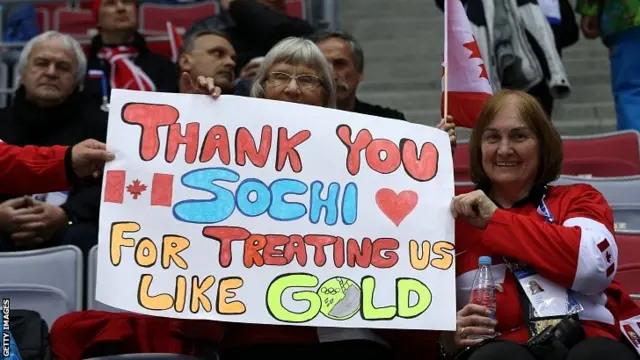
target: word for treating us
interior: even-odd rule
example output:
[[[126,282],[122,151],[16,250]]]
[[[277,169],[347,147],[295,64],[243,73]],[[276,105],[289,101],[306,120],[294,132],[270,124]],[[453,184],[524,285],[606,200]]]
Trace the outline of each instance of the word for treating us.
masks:
[[[420,280],[407,277],[396,278],[396,303],[386,306],[374,306],[374,295],[376,288],[376,278],[368,275],[357,281],[341,277],[326,279],[321,285],[318,276],[308,273],[285,273],[269,282],[266,297],[267,309],[274,318],[283,322],[298,323],[311,321],[321,314],[335,320],[345,320],[357,314],[366,320],[390,320],[394,318],[413,318],[425,312],[432,302],[432,294],[428,287]],[[270,235],[252,234],[245,229],[237,227],[204,227],[203,236],[220,242],[219,264],[224,268],[229,267],[233,261],[231,244],[237,241],[243,243],[242,262],[246,268],[269,266],[285,266],[295,261],[300,267],[321,268],[331,261],[332,265],[339,268],[344,266],[353,267],[388,269],[396,265],[399,260],[397,239],[388,238],[356,240],[327,235]],[[223,315],[237,315],[246,313],[246,306],[241,300],[235,299],[237,290],[246,282],[241,277],[233,276],[217,279],[212,275],[202,277],[178,275],[175,280],[175,293],[154,294],[152,290],[154,274],[146,273],[140,277],[137,298],[141,307],[151,310],[160,311],[172,309],[177,312],[189,311],[193,313],[214,311]],[[124,235],[142,232],[140,225],[134,222],[112,223],[110,245],[110,261],[113,266],[120,266],[123,261],[123,252],[130,248],[136,265],[143,268],[150,268],[158,264],[165,270],[175,266],[182,270],[189,270],[189,264],[181,254],[189,248],[191,240],[178,235],[163,235],[160,250],[151,239],[144,237],[138,240]],[[439,270],[448,270],[453,264],[453,244],[445,241],[433,242],[411,240],[409,248],[410,265],[417,270],[425,270],[430,266]],[[283,294],[289,294],[293,288],[298,289],[292,296],[295,301],[308,301],[310,307],[304,312],[294,311]]]

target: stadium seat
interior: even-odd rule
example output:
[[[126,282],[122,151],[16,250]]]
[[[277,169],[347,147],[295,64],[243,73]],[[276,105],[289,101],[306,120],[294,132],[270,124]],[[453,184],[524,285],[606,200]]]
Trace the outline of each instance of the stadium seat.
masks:
[[[287,14],[290,16],[305,19],[306,14],[306,9],[304,0],[287,0],[286,5]]]
[[[87,308],[90,310],[97,310],[113,312],[122,312],[122,310],[112,307],[97,301],[95,298],[96,285],[97,279],[97,257],[98,245],[95,245],[90,251],[88,256],[87,277]]]
[[[587,175],[597,177],[611,177],[640,175],[640,133],[634,129],[610,133],[584,136],[563,136],[564,159],[562,173],[568,175]]]
[[[0,292],[3,297],[9,297],[12,301],[11,306],[15,309],[26,309],[38,311],[50,327],[59,316],[82,309],[83,285],[83,261],[81,252],[76,246],[66,245],[43,249],[0,253]]]
[[[37,20],[40,26],[42,32],[53,29],[53,22],[54,14],[58,8],[72,8],[72,3],[65,1],[58,1],[56,2],[51,2],[41,3],[35,4]]]
[[[39,28],[41,32],[45,32],[51,29],[49,20],[50,22],[48,11],[47,9],[40,8],[36,8],[36,17],[38,25]]]
[[[637,303],[640,305],[640,231],[616,231],[615,237],[618,249],[618,269],[616,275],[616,280],[624,286],[625,290],[629,292]]]
[[[77,39],[87,39],[91,37],[96,30],[95,27],[95,22],[91,10],[64,8],[57,8],[54,13],[54,22],[53,29],[60,32],[68,34]]]
[[[217,12],[217,3],[212,1],[207,1],[193,4],[173,5],[145,3],[140,6],[139,15],[139,31],[145,35],[167,35],[166,21],[170,21],[178,28],[186,29],[190,28],[194,21],[207,17],[214,16]]]
[[[640,263],[640,231],[616,231],[615,235],[618,248],[618,266]],[[640,283],[640,277],[638,282]]]
[[[455,195],[458,195],[470,192],[474,190],[476,185],[474,183],[470,182],[455,182]]]
[[[454,177],[455,181],[460,182],[466,182],[470,181],[470,167],[469,150],[469,146],[468,142],[458,142],[455,151],[453,158],[454,172]]]
[[[624,288],[634,299],[638,304],[638,297],[640,294],[640,261],[632,264],[619,265],[615,278]]]
[[[640,175],[636,176],[628,176],[605,178],[587,178],[576,176],[563,175],[552,185],[566,185],[580,183],[585,183],[591,185],[603,194],[611,206],[623,206],[640,204]]]
[[[632,231],[640,231],[640,203],[638,204],[624,204],[620,205],[616,204],[611,205],[614,213],[614,217],[616,226],[616,231],[619,230],[623,231],[627,230]]]
[[[0,108],[5,108],[8,104],[8,96],[7,91],[9,91],[12,87],[10,83],[9,76],[9,67],[5,62],[0,62],[0,88],[6,92],[0,93]]]

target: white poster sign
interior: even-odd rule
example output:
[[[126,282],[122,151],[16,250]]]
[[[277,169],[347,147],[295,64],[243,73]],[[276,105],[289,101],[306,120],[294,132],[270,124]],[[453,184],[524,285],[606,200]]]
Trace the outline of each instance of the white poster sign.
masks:
[[[452,155],[447,133],[426,126],[312,106],[224,95],[215,101],[209,96],[113,90],[111,100],[107,144],[117,157],[106,166],[101,208],[96,299],[102,303],[128,311],[171,318],[216,320],[230,322],[357,328],[455,329],[455,283],[454,222],[449,209],[454,190]]]

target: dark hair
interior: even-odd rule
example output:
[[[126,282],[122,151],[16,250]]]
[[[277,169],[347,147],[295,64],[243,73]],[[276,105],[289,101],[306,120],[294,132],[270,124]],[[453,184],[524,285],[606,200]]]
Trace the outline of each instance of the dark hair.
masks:
[[[310,40],[317,44],[321,42],[332,38],[336,38],[341,39],[349,43],[351,47],[351,51],[353,60],[357,71],[361,74],[364,70],[364,52],[362,47],[356,39],[350,34],[346,32],[338,31],[319,30],[312,34],[307,37]]]
[[[471,175],[472,181],[482,187],[492,185],[484,170],[482,163],[482,153],[481,149],[483,133],[498,113],[508,101],[516,99],[519,117],[533,133],[537,137],[539,152],[539,166],[534,185],[545,185],[557,179],[560,175],[563,158],[563,149],[562,140],[540,104],[534,97],[522,91],[516,90],[503,89],[492,96],[484,105],[479,115],[470,137],[469,148]]]
[[[192,52],[194,47],[195,42],[199,37],[207,35],[213,35],[221,37],[225,39],[231,43],[229,35],[224,32],[214,28],[209,28],[203,27],[193,31],[191,31],[186,34],[184,39],[183,44],[179,52],[179,55]]]

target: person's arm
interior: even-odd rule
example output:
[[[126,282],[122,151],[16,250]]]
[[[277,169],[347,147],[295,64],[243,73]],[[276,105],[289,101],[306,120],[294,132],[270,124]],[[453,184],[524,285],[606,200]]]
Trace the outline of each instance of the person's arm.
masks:
[[[71,147],[63,146],[42,147],[30,146],[18,147],[2,142],[0,146],[0,192],[10,195],[18,195],[68,190],[72,182],[76,179],[71,166]]]
[[[76,223],[88,223],[98,225],[102,185],[90,185],[88,186],[82,186],[75,189],[70,193],[65,203],[60,206],[64,211],[71,222]]]
[[[265,51],[267,51],[281,40],[291,36],[300,37],[308,36],[315,31],[315,28],[305,20],[291,17],[284,13],[277,12],[262,4],[254,0],[233,0],[229,6],[229,12],[232,18],[238,27],[255,39],[255,43],[260,44],[264,47]]]
[[[84,182],[72,190],[65,203],[60,206],[65,212],[70,221],[74,223],[89,223],[98,225],[102,186],[100,182],[91,181],[90,183]],[[87,120],[84,124],[86,129],[84,136],[87,138],[95,139],[101,142],[106,142],[107,129],[108,125],[108,113],[101,111],[92,111],[86,114]]]
[[[574,196],[562,200],[569,207],[566,219],[562,224],[552,224],[529,216],[516,214],[498,208],[490,219],[482,237],[483,244],[496,253],[527,264],[543,276],[562,286],[586,295],[598,294],[607,288],[615,275],[618,251],[613,234],[613,213],[602,194],[589,185],[574,185]]]

